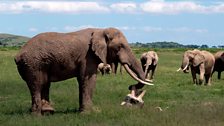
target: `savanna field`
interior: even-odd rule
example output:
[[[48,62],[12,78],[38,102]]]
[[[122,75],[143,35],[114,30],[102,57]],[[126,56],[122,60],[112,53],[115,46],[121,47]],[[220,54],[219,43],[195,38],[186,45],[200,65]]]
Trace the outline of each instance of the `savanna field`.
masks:
[[[5,126],[56,126],[73,126],[77,125],[82,126],[135,126],[133,125],[142,126],[224,126],[224,71],[220,81],[217,78],[217,72],[213,75],[212,82],[212,86],[195,86],[192,81],[191,74],[185,74],[182,72],[175,72],[180,67],[183,53],[188,49],[154,49],[158,54],[159,60],[154,80],[154,86],[145,86],[146,94],[143,98],[145,102],[144,107],[141,109],[137,107],[125,107],[119,105],[129,91],[128,90],[129,85],[136,83],[125,71],[123,74],[111,75],[102,76],[102,75],[98,73],[96,88],[94,94],[93,100],[95,112],[81,114],[77,112],[79,106],[78,103],[78,85],[75,78],[64,81],[51,84],[50,94],[50,98],[56,111],[54,115],[38,117],[30,114],[29,109],[31,106],[31,100],[29,90],[25,83],[20,77],[17,71],[14,61],[14,57],[18,50],[19,49],[9,49],[5,48],[0,50],[0,125]],[[150,50],[145,48],[133,48],[133,51],[138,59],[143,52]],[[219,49],[209,50],[209,51],[215,53]],[[159,106],[163,111],[158,110]]]

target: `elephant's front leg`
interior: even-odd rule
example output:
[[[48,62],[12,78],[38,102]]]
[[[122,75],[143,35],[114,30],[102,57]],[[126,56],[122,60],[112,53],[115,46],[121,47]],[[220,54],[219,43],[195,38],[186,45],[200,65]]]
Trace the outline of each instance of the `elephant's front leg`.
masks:
[[[211,74],[206,74],[205,76],[206,84],[209,86],[211,86]]]
[[[153,80],[155,71],[155,66],[153,69],[152,67],[151,73],[150,80]]]
[[[195,69],[191,68],[191,72],[193,81],[194,84],[198,84],[197,80],[196,73]]]
[[[96,81],[96,74],[92,74],[94,75],[87,76],[82,78],[83,77],[79,77],[77,78],[79,83],[79,103],[80,107],[79,109],[80,111],[91,110],[92,102],[93,91],[95,87]]]

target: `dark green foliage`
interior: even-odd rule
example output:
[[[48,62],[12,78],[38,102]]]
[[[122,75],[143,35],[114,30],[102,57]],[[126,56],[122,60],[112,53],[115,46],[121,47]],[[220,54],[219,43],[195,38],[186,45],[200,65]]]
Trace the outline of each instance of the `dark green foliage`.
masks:
[[[19,75],[13,58],[18,50],[12,50],[10,49],[6,51],[0,51],[0,125],[5,126],[11,125],[15,126],[56,126],[60,125],[65,126],[125,126],[127,125],[132,126],[136,125],[143,126],[211,126],[224,126],[224,77],[220,80],[216,80],[216,72],[212,81],[212,86],[196,86],[192,84],[191,74],[185,74],[181,72],[175,72],[180,67],[182,55],[186,49],[155,49],[160,57],[154,81],[155,86],[145,86],[144,89],[148,91],[144,97],[145,104],[142,109],[136,108],[138,107],[126,108],[119,105],[128,92],[128,85],[136,83],[127,73],[114,75],[106,75],[104,76],[98,75],[96,88],[93,99],[95,112],[83,114],[77,113],[78,105],[78,87],[76,79],[70,79],[62,82],[52,83],[50,94],[51,101],[52,101],[56,111],[54,115],[41,117],[32,116],[29,112],[31,101],[30,95],[26,85]],[[134,48],[133,51],[138,58],[143,51],[148,51],[148,48]],[[159,111],[158,107],[159,107],[164,111]],[[213,49],[214,52],[218,50]]]
[[[204,44],[200,46],[201,45],[194,45],[190,44],[186,45],[180,44],[176,42],[169,42],[163,41],[165,42],[159,42],[143,43],[138,42],[134,43],[130,43],[131,46],[135,48],[190,48],[195,49],[199,48],[201,49],[205,49],[209,48],[209,46]],[[212,48],[224,48],[224,46],[222,45],[218,45],[220,46],[212,46]]]
[[[8,34],[0,34],[0,47],[15,47],[13,46],[18,47],[20,47],[30,39],[28,37],[20,36]]]

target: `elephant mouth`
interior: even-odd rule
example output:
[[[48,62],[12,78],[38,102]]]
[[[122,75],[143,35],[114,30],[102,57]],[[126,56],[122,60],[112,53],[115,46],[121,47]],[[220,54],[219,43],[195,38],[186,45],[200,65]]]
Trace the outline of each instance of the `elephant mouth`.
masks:
[[[147,85],[151,85],[149,86],[153,85],[154,85],[154,84],[147,82],[145,81],[147,80],[143,80],[137,77],[137,75],[131,70],[127,64],[123,64],[124,67],[128,74],[135,80],[141,83]]]

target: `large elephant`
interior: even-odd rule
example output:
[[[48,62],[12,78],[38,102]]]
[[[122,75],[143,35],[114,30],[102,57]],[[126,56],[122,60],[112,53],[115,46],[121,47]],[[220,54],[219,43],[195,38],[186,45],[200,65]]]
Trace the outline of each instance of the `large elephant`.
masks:
[[[215,63],[213,71],[213,74],[216,70],[218,73],[218,79],[221,79],[221,72],[224,71],[224,51],[218,51],[218,52],[214,54],[215,59]]]
[[[184,53],[181,67],[177,71],[181,70],[182,68],[183,72],[187,73],[190,66],[193,82],[195,84],[202,84],[205,76],[205,84],[210,85],[211,85],[211,77],[215,62],[215,60],[214,55],[207,51],[202,51],[195,49],[193,50],[189,50]],[[200,74],[199,82],[197,81],[196,74]]]
[[[148,81],[152,81],[154,77],[154,73],[158,63],[159,58],[158,57],[157,53],[154,51],[150,51],[143,53],[140,58],[141,63],[143,70],[145,73],[145,78],[148,79],[150,80]],[[150,71],[151,73],[149,77],[149,75]]]
[[[22,78],[27,84],[29,88],[31,94],[32,104],[31,112],[39,115],[42,112],[53,112],[54,110],[50,104],[49,97],[49,93],[50,83],[65,80],[76,76],[79,86],[79,109],[81,112],[85,110],[86,111],[92,110],[92,99],[93,91],[95,87],[96,80],[97,68],[98,64],[102,62],[105,64],[113,62],[120,62],[134,79],[139,83],[129,86],[130,91],[135,91],[140,88],[149,83],[145,82],[145,76],[140,64],[136,58],[131,50],[125,37],[122,32],[117,29],[113,28],[99,29],[93,28],[89,28],[78,31],[69,33],[58,33],[54,32],[42,33],[36,36],[31,39],[21,48],[20,52],[16,55],[15,60],[19,72]]]

